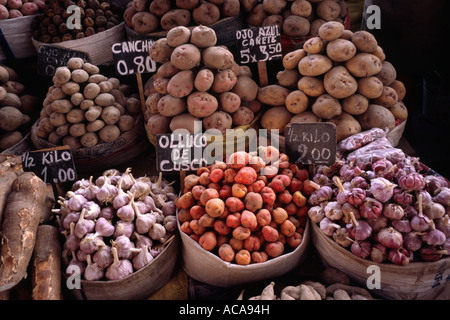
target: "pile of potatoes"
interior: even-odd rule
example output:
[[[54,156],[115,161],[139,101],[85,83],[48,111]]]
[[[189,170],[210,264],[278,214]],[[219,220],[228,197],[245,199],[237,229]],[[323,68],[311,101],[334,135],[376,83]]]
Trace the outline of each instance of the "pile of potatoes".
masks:
[[[11,19],[31,15],[35,15],[46,6],[47,0],[34,0],[30,1],[24,0],[2,0],[0,3],[0,20]]]
[[[316,36],[321,25],[328,21],[336,21],[343,24],[347,13],[347,3],[343,0],[265,0],[261,1],[253,0],[241,0],[243,8],[247,13],[247,22],[249,26],[257,27],[271,25],[278,25],[282,34],[289,37],[295,37]]]
[[[80,0],[76,1],[68,0],[48,0],[47,4],[33,22],[32,26],[33,30],[33,38],[38,41],[45,43],[55,43],[87,37],[111,28],[122,22],[123,9],[109,0]],[[66,10],[71,6],[79,7],[81,28],[71,27],[67,22],[73,22],[73,16],[77,11]]]
[[[0,67],[0,151],[10,148],[22,140],[24,136],[29,130],[32,120],[33,115],[36,111],[39,105],[38,98],[30,94],[26,93],[26,88],[20,81],[18,74],[11,68],[3,65],[2,65]]]
[[[360,286],[350,284],[350,280],[348,276],[342,272],[332,267],[328,267],[319,274],[319,279],[302,281],[297,285],[283,285],[277,286],[273,280],[261,290],[260,294],[248,298],[247,300],[373,300],[377,299],[372,295],[370,291]],[[242,290],[238,300],[243,300],[246,292]]]
[[[215,23],[224,18],[237,16],[240,11],[240,0],[174,0],[170,1],[166,0],[131,0],[128,4],[123,16],[126,25],[138,33],[142,34],[146,34],[158,31],[168,31],[177,26],[184,26],[197,25],[210,26]]]
[[[43,106],[35,132],[37,136],[55,145],[68,145],[73,149],[78,149],[84,147],[92,147],[98,144],[115,141],[121,134],[134,128],[138,115],[142,113],[142,107],[139,99],[131,95],[127,97],[123,92],[120,82],[117,78],[109,78],[99,73],[99,68],[79,58],[70,58],[66,66],[57,68],[53,77],[53,84],[49,89],[43,102]]]
[[[373,128],[379,128],[389,132],[408,118],[408,111],[402,100],[406,93],[404,84],[399,80],[394,66],[385,59],[385,55],[374,36],[366,31],[346,31],[341,23],[330,21],[319,27],[319,36],[308,39],[301,49],[294,50],[283,56],[282,62],[284,69],[276,73],[277,83],[259,89],[258,100],[263,104],[271,106],[261,118],[261,126],[267,129],[279,129],[282,134],[287,123],[317,122],[331,122],[337,126],[337,142],[359,132]]]
[[[222,134],[233,127],[251,124],[257,112],[261,109],[261,105],[256,99],[259,86],[252,78],[250,69],[245,66],[239,66],[234,60],[233,54],[225,47],[216,45],[217,39],[215,31],[211,28],[206,26],[196,26],[192,30],[181,25],[170,30],[166,37],[156,40],[150,50],[150,56],[156,62],[161,64],[154,75],[146,85],[146,108],[145,115],[147,131],[152,135],[168,133],[177,129],[185,129],[192,133],[194,132],[194,125],[196,121],[201,122],[204,129],[215,129]]]

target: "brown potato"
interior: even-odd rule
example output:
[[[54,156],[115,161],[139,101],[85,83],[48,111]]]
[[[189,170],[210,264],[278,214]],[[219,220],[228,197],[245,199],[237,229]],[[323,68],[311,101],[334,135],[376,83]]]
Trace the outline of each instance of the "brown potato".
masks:
[[[302,91],[309,96],[313,97],[317,97],[325,93],[325,89],[324,85],[323,80],[317,77],[303,76],[305,77],[301,77],[297,84],[297,88]]]
[[[169,1],[163,0],[152,0],[148,8],[150,12],[160,17],[162,16],[171,9],[171,4]],[[144,9],[147,9],[147,5],[146,8]]]
[[[387,61],[383,61],[382,63],[382,67],[379,73],[378,72],[375,76],[381,80],[384,86],[389,86],[397,77],[397,73],[395,68],[391,63]]]
[[[306,56],[300,60],[298,65],[298,69],[301,74],[305,76],[318,76],[324,74],[332,68],[332,62],[327,56],[320,54],[311,54]]]
[[[199,118],[194,116],[187,112],[174,116],[170,121],[170,131],[174,131],[178,129],[183,129],[187,130],[192,134],[194,133],[196,128],[195,127],[196,121],[202,122],[200,121],[203,121]],[[201,123],[200,126],[201,128]]]
[[[213,83],[214,79],[214,74],[210,69],[204,68],[199,71],[196,75],[194,80],[194,84],[195,88],[199,91],[206,91],[210,89]]]
[[[344,66],[338,66],[333,68],[325,74],[324,79],[324,85],[326,92],[335,98],[339,99],[346,98],[354,94],[357,90],[357,81],[350,74]]]
[[[308,97],[303,91],[299,90],[295,90],[291,92],[290,92],[286,98],[286,100],[285,104],[288,111],[294,114],[298,114],[303,112],[307,109],[309,105],[309,101]]]
[[[400,120],[403,121],[407,120],[408,116],[408,110],[403,102],[404,101],[399,101],[388,109],[393,114],[395,118]]]
[[[202,50],[201,55],[201,59],[204,65],[209,68],[216,69],[226,69],[231,68],[234,62],[234,57],[232,53],[226,48],[219,46],[211,46],[213,47],[208,47]]]
[[[397,92],[398,98],[398,100],[403,100],[406,94],[406,90],[405,86],[403,82],[399,80],[394,80],[389,86],[393,88]]]
[[[199,92],[197,91],[190,94],[187,99],[187,106],[190,113],[196,117],[206,117],[210,115],[217,110],[218,106],[218,101],[214,96],[207,92]]]
[[[324,41],[319,37],[313,37],[307,40],[306,40],[303,46],[304,51],[305,51],[312,54],[321,53],[321,52],[325,46]]]
[[[169,94],[161,97],[158,102],[157,106],[160,114],[167,117],[171,117],[182,113],[186,111],[187,109],[187,104],[185,99],[174,97]]]
[[[189,10],[183,9],[172,9],[164,14],[161,18],[160,21],[161,28],[166,31],[170,31],[169,30],[178,26],[187,26],[190,24],[191,18],[191,13]]]
[[[340,115],[336,116],[331,119],[326,121],[327,122],[335,124],[336,128],[336,138],[337,142],[338,142],[348,137],[357,133],[361,132],[362,130],[360,123],[351,115],[343,111]]]
[[[160,114],[156,114],[152,116],[151,116],[147,122],[146,127],[149,133],[153,135],[168,133],[170,129],[170,122],[171,118],[170,117],[166,117]]]
[[[170,57],[171,62],[174,67],[180,70],[184,70],[191,69],[195,67],[200,64],[201,58],[201,53],[199,49],[195,45],[187,43],[174,48],[172,53]]]
[[[251,27],[255,27],[262,26],[262,24],[265,19],[268,15],[265,11],[262,3],[258,3],[257,5],[253,7],[252,11],[248,14],[246,21],[249,26]]]
[[[319,117],[323,119],[330,119],[341,114],[342,112],[342,108],[340,102],[335,98],[327,94],[323,94],[317,98],[315,102],[312,104],[311,109],[314,114]]]
[[[309,123],[322,122],[322,120],[321,118],[316,116],[312,111],[305,111],[301,113],[295,115],[291,118],[290,123]]]
[[[198,25],[210,26],[219,20],[220,16],[220,11],[218,7],[214,4],[209,2],[204,1],[202,2],[201,2],[199,6],[192,10],[192,17],[193,19],[196,23]]]
[[[202,25],[201,26],[197,26],[192,29],[191,34],[190,42],[199,48],[203,48],[210,47],[216,45],[217,41],[217,37],[216,32],[212,28]]]
[[[251,101],[257,98],[259,87],[257,83],[250,77],[245,75],[241,75],[240,77],[239,75],[235,85],[232,89],[231,91],[236,94],[240,97],[241,101]]]
[[[230,114],[236,111],[241,105],[241,100],[239,96],[235,93],[230,91],[226,92],[224,92],[219,94],[219,109],[224,111],[230,113]]]
[[[214,93],[220,93],[224,92],[229,91],[233,88],[237,81],[237,77],[232,69],[225,69],[223,70],[218,70],[214,76],[214,80],[211,89]]]
[[[310,29],[309,36],[318,36],[318,31],[321,26],[325,23],[328,22],[322,19],[318,18],[319,19],[314,19],[310,24]]]
[[[307,18],[311,16],[313,10],[312,6],[310,2],[305,0],[295,0],[291,5],[290,9],[293,15],[294,14],[303,17]]]
[[[351,38],[351,40],[359,51],[364,52],[370,53],[375,51],[378,47],[378,43],[374,35],[373,35],[369,32],[364,30],[361,30],[354,32]]]
[[[131,23],[134,31],[141,34],[147,34],[152,32],[159,28],[159,24],[160,26],[159,20],[157,16],[149,12],[137,12],[132,16]]]
[[[211,129],[215,129],[219,130],[222,134],[225,134],[227,129],[231,129],[232,127],[233,121],[232,117],[229,113],[221,111],[215,111],[215,112],[208,116],[204,118],[203,119],[203,126],[206,130]]]
[[[369,100],[364,96],[360,94],[356,93],[342,100],[341,103],[343,110],[347,113],[351,115],[359,115],[363,113],[367,110],[369,104]]]
[[[382,106],[374,104],[370,104],[367,110],[362,114],[357,117],[357,119],[361,125],[362,130],[368,130],[374,128],[379,128],[383,130],[388,130],[388,131],[392,130],[395,126],[395,118],[393,114],[386,108]]]
[[[350,59],[355,55],[357,50],[355,45],[351,41],[339,38],[331,41],[327,44],[326,48],[327,56],[332,60],[338,62],[342,62],[346,61]]]
[[[262,25],[263,26],[272,26],[277,25],[281,31],[283,27],[284,18],[280,15],[269,15],[263,20]]]
[[[362,53],[357,53],[354,57],[349,60],[345,62],[345,65],[351,74],[357,77],[366,77],[375,75],[381,71],[382,67],[382,63],[380,59],[373,54],[361,52]]]
[[[241,105],[232,115],[232,120],[233,124],[237,126],[246,125],[250,124],[253,120],[254,118],[254,114],[249,108],[242,106]]]
[[[225,0],[223,4],[222,3],[221,11],[224,17],[234,17],[239,15],[240,10],[241,6],[240,4],[240,0]]]
[[[183,9],[187,9],[190,10],[195,8],[198,6],[199,0],[176,0],[175,3],[177,8]]]
[[[365,77],[358,80],[358,93],[359,93],[369,99],[373,99],[377,98],[382,94],[383,90],[383,83],[379,79],[374,76],[369,76],[371,77]]]
[[[325,19],[325,20],[329,21],[323,24],[319,27],[318,32],[319,37],[323,39],[323,40],[330,41],[334,40],[342,36],[344,30],[344,26],[343,24],[336,21],[332,21]],[[333,1],[327,0],[322,3],[329,1],[331,2]],[[335,19],[330,19],[333,20]]]
[[[310,31],[310,23],[306,18],[294,15],[291,15],[286,18],[285,18],[283,23],[282,30],[283,34],[290,37],[302,37],[308,35]]]
[[[285,104],[286,98],[289,94],[290,90],[282,86],[275,84],[271,84],[273,85],[269,85],[262,87],[260,87],[257,94],[257,98],[261,103],[272,106],[281,106]]]
[[[282,64],[285,69],[297,69],[299,61],[306,56],[306,52],[303,48],[301,49],[297,49],[289,52],[284,55],[282,59]]]
[[[164,64],[166,62],[171,61],[171,57],[172,53],[174,50],[174,48],[170,46],[167,42],[167,38],[163,37],[165,38],[160,38],[155,41],[151,47],[149,53],[150,56],[153,61]]]
[[[180,25],[173,28],[168,31],[166,36],[168,45],[172,47],[176,47],[182,44],[187,43],[189,42],[191,35],[191,31],[185,26]]]
[[[270,108],[266,111],[264,113],[261,118],[261,126],[269,131],[278,130],[278,134],[283,134],[286,126],[290,121],[293,115],[293,114],[288,111],[285,106],[274,107]]]
[[[339,17],[341,9],[339,4],[337,2],[330,0],[325,0],[318,3],[316,10],[317,16],[322,19],[326,21],[330,21],[335,20]]]
[[[181,98],[186,96],[190,94],[194,89],[194,72],[191,70],[182,70],[172,77],[170,79],[167,85],[167,92],[172,96],[177,98]]]
[[[276,79],[278,80],[278,84],[282,86],[287,88],[292,89],[296,87],[299,80],[299,74],[297,70],[293,69],[283,69],[285,70],[280,70],[276,75]]]
[[[388,108],[394,105],[398,102],[398,97],[397,92],[392,88],[384,85],[383,89],[382,94],[371,102],[381,105]]]
[[[262,2],[265,13],[266,12],[273,15],[276,14],[280,14],[287,4],[287,1],[285,0],[266,0]]]

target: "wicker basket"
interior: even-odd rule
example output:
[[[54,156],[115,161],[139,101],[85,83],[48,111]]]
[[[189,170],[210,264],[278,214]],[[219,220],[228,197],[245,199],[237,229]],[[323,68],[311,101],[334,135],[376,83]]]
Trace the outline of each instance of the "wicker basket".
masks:
[[[387,299],[402,300],[446,300],[450,299],[450,282],[445,279],[450,276],[450,257],[434,262],[413,262],[406,266],[399,266],[388,263],[377,263],[370,260],[360,258],[338,244],[323,233],[315,223],[311,223],[311,235],[313,243],[319,254],[320,258],[325,265],[341,270],[345,273],[353,280],[361,285],[366,286],[368,279],[372,273],[368,271],[370,266],[375,266],[379,268],[380,272],[380,289],[371,290],[376,294]]]
[[[35,14],[31,16],[25,16],[17,18],[12,19],[0,20],[0,28],[6,41],[15,59],[22,59],[32,57],[36,55],[36,51],[32,42],[32,22],[35,18]],[[8,53],[3,50],[3,48],[0,48],[0,61],[5,61],[9,58]]]
[[[113,64],[113,56],[111,48],[114,43],[126,41],[125,23],[121,21],[121,23],[112,28],[96,34],[80,39],[66,41],[58,43],[54,43],[48,44],[40,42],[34,39],[32,41],[36,51],[38,51],[41,45],[51,46],[83,52],[87,54],[89,62],[95,65],[109,65]]]

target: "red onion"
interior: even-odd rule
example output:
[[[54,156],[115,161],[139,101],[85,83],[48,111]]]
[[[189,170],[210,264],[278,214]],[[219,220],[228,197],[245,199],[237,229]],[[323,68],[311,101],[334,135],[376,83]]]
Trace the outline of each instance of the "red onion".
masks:
[[[405,190],[421,190],[425,188],[425,181],[423,177],[423,176],[416,172],[412,172],[402,176],[398,179],[398,183],[401,188]]]
[[[385,261],[387,257],[387,249],[383,245],[379,243],[375,243],[372,247],[370,255],[371,260],[378,263],[381,263]]]
[[[403,218],[405,214],[404,210],[403,209],[400,205],[393,203],[387,203],[389,204],[385,204],[383,208],[383,215],[387,217],[392,220],[398,220]]]
[[[396,249],[400,248],[403,244],[403,238],[401,233],[396,230],[392,227],[387,227],[389,228],[384,228],[379,231],[376,237],[378,242],[379,242],[386,247],[392,249]]]
[[[405,266],[409,264],[410,258],[409,252],[406,249],[402,248],[398,248],[396,249],[391,249],[388,251],[388,255],[387,257],[389,261],[397,265]]]
[[[382,214],[383,206],[381,202],[376,199],[370,197],[366,197],[365,201],[360,205],[359,204],[360,216],[366,219],[374,219],[378,217]]]
[[[351,252],[357,256],[361,258],[365,259],[370,256],[371,250],[372,245],[370,241],[365,240],[363,241],[354,241],[351,246]]]
[[[415,251],[419,250],[422,246],[423,243],[422,242],[420,235],[416,232],[409,232],[404,236],[403,243],[404,248],[411,251]]]
[[[441,231],[435,228],[435,225],[433,220],[431,220],[430,223],[430,229],[421,237],[423,242],[424,242],[429,245],[441,245],[446,241],[446,237],[444,233]]]
[[[126,259],[120,260],[118,256],[117,249],[113,247],[112,250],[114,261],[107,269],[105,275],[108,280],[119,280],[133,273],[133,268],[132,263],[128,260]]]
[[[102,279],[104,275],[104,273],[103,269],[99,267],[96,263],[92,263],[90,254],[87,257],[87,265],[84,274],[84,278],[89,281],[96,281]]]
[[[380,177],[373,179],[370,182],[370,186],[369,190],[375,199],[379,200],[380,202],[384,203],[390,200],[393,196],[394,189],[396,185],[388,180],[384,178]]]

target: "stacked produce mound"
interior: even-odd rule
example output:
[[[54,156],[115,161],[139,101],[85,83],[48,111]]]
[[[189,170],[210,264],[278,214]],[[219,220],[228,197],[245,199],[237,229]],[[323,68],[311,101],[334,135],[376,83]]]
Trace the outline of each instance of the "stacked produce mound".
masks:
[[[170,132],[181,128],[193,133],[195,121],[201,121],[204,129],[217,129],[221,134],[235,126],[250,125],[255,118],[255,114],[260,110],[261,105],[256,99],[259,86],[251,77],[251,73],[248,67],[238,65],[234,60],[233,54],[225,47],[216,45],[217,39],[215,31],[207,26],[197,26],[191,30],[186,27],[179,26],[170,30],[165,37],[155,41],[150,51],[151,58],[156,62],[161,64],[146,90],[146,104],[147,110],[145,114],[147,130],[153,135]]]
[[[303,193],[309,181],[307,171],[289,163],[288,157],[273,147],[259,147],[257,154],[241,151],[231,154],[226,162],[216,161],[213,165],[199,169],[196,173],[186,176],[184,193],[176,200],[176,205],[179,210],[177,215],[181,231],[188,235],[204,249],[218,255],[222,260],[240,265],[263,262],[280,256],[295,249],[302,243],[308,207],[306,198]]]
[[[341,141],[338,146],[342,159],[331,167],[319,166],[313,179],[320,187],[309,197],[308,202],[311,207],[308,214],[312,222],[319,224],[320,230],[341,246],[346,248],[358,257],[380,263],[391,263],[404,266],[417,261],[436,261],[450,254],[450,228],[448,212],[450,204],[450,190],[448,181],[441,176],[431,174],[417,159],[404,154],[402,150],[392,147],[387,139],[383,130],[375,128],[352,136]]]
[[[109,78],[99,73],[99,67],[86,62],[80,58],[71,58],[66,66],[57,68],[53,77],[53,84],[49,89],[43,104],[43,108],[35,132],[37,136],[55,145],[68,145],[73,149],[78,149],[84,147],[92,147],[98,144],[115,141],[121,134],[134,128],[138,116],[143,112],[139,99],[131,96],[127,98],[122,91],[120,81],[115,78]]]
[[[402,100],[405,96],[405,86],[397,77],[396,71],[393,65],[387,61],[382,49],[373,35],[366,31],[351,32],[338,22],[330,21],[319,27],[319,36],[311,38],[304,43],[303,48],[290,52],[283,57],[283,69],[277,73],[277,83],[259,89],[258,100],[265,105],[273,106],[261,117],[261,125],[267,129],[279,129],[282,134],[285,124],[299,122],[330,122],[336,124],[338,141],[357,133],[374,128],[380,128],[388,132],[407,119],[408,113]],[[279,117],[274,121],[275,115]]]
[[[119,280],[146,266],[160,254],[177,230],[174,201],[176,197],[172,184],[159,177],[144,177],[134,178],[129,168],[123,173],[111,168],[94,180],[92,176],[89,180],[82,179],[74,183],[71,191],[66,192],[66,197],[59,200],[61,208],[56,210],[59,215],[60,227],[66,237],[63,249],[63,260],[67,269],[67,275],[72,275],[75,265],[80,268],[83,279],[88,280]]]
[[[128,3],[128,6],[124,12],[123,17],[127,26],[133,29],[136,33],[145,34],[160,31],[168,31],[173,28],[179,26],[186,26],[197,25],[210,26],[224,18],[237,16],[240,11],[240,0],[201,0],[178,0],[174,1],[162,0],[133,0]]]
[[[10,148],[21,141],[28,131],[31,125],[33,115],[38,111],[39,103],[37,97],[26,93],[26,88],[20,81],[19,77],[14,70],[6,66],[0,66],[0,151]]]
[[[278,25],[282,34],[289,37],[317,36],[320,26],[329,21],[336,21],[343,24],[347,13],[347,5],[345,1],[341,0],[337,1],[329,0],[297,0],[293,1],[277,0],[265,0],[261,1],[249,0],[244,0],[242,3],[243,8],[247,13],[247,22],[249,26],[257,27],[271,25]]]
[[[33,22],[33,38],[39,42],[48,43],[57,43],[65,41],[84,38],[104,31],[110,29],[123,21],[122,16],[122,9],[111,1],[107,0],[81,0],[76,2],[69,0],[48,0],[47,4]],[[76,26],[78,17],[80,25]],[[72,6],[77,9],[67,9]],[[73,23],[75,27],[68,24]]]
[[[23,0],[10,0],[8,1],[3,1],[0,5],[0,20],[12,19],[24,16],[35,15],[41,10],[45,8],[47,1],[45,0],[21,1]]]

